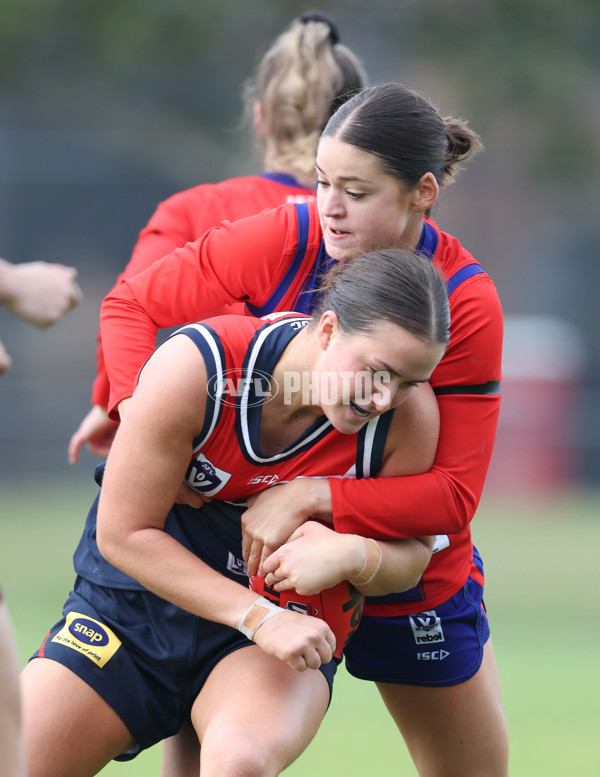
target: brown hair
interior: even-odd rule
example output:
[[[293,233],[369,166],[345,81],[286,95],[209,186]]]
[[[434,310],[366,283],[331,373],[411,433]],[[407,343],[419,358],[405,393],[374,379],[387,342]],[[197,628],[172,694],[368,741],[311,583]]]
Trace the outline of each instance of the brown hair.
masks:
[[[448,297],[444,281],[430,260],[413,252],[397,249],[387,249],[372,252],[358,257],[335,263],[325,277],[322,289],[323,295],[314,314],[314,322],[327,310],[331,310],[337,314],[341,330],[347,333],[368,333],[381,321],[388,321],[398,325],[425,341],[447,345],[450,337],[450,315]]]
[[[460,165],[483,148],[478,135],[470,129],[466,121],[451,117],[443,117],[424,95],[399,83],[385,83],[366,88],[343,104],[332,117],[322,135],[334,137],[379,157],[386,172],[394,176],[407,188],[415,187],[425,173],[432,172],[441,188],[454,180],[460,169]]]

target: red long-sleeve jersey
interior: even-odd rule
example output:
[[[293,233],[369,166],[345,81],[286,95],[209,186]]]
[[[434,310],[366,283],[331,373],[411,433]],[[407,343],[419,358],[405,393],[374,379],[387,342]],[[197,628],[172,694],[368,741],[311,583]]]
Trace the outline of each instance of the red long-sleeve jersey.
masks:
[[[349,481],[330,479],[335,525],[337,530],[382,538],[419,536],[425,534],[450,535],[455,591],[462,586],[471,569],[470,523],[479,502],[492,451],[500,404],[502,313],[494,283],[459,242],[426,218],[418,251],[431,257],[447,281],[451,312],[451,340],[445,355],[430,379],[439,400],[441,416],[440,440],[434,466],[429,473],[412,477]],[[226,223],[156,263],[139,275],[121,282],[105,300],[101,312],[101,329],[111,387],[110,411],[114,418],[117,403],[132,393],[138,370],[154,348],[157,329],[197,321],[206,310],[238,300],[245,301],[248,313],[261,316],[276,310],[308,311],[312,291],[329,260],[324,250],[316,203],[300,206],[286,205],[234,223]],[[450,554],[446,551],[434,555],[427,574],[445,574]]]
[[[141,231],[129,262],[117,279],[117,285],[122,279],[138,274],[157,260],[189,242],[194,241],[208,230],[225,220],[235,221],[288,202],[306,202],[316,199],[314,190],[299,185],[292,176],[281,174],[265,174],[258,176],[248,176],[229,179],[215,184],[202,184],[175,194],[159,204],[147,225]],[[98,335],[96,359],[96,376],[92,389],[92,404],[106,407],[109,399],[109,387],[100,335]],[[243,305],[233,303],[208,309],[203,313],[203,317],[214,316],[223,313],[243,313]]]

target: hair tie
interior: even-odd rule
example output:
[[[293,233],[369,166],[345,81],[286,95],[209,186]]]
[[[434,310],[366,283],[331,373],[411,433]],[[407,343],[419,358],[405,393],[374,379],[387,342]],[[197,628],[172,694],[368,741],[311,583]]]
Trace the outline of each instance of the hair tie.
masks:
[[[329,28],[329,39],[332,46],[338,44],[340,40],[339,32],[337,27],[333,20],[324,14],[318,11],[307,11],[300,16],[300,21],[305,24],[312,22],[318,22],[325,23]]]

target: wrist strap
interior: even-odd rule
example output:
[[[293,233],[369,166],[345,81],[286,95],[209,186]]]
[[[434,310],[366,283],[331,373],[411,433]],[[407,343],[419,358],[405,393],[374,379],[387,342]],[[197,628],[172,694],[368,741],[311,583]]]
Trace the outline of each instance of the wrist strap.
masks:
[[[378,543],[373,538],[363,538],[365,549],[365,560],[362,568],[359,574],[348,582],[356,586],[365,585],[371,582],[379,571],[382,561],[382,550]]]
[[[254,640],[254,636],[258,629],[268,620],[278,614],[287,611],[264,597],[259,597],[253,603],[244,613],[236,625],[236,629],[246,636],[249,640]]]

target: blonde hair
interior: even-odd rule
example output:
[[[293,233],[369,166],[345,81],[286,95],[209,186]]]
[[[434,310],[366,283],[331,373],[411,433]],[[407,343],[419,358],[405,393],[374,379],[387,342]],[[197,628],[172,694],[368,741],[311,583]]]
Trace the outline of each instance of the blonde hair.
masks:
[[[260,62],[255,78],[246,83],[245,96],[247,113],[257,101],[261,107],[261,140],[264,145],[264,168],[273,172],[296,172],[304,176],[312,176],[319,136],[336,108],[365,85],[366,77],[360,61],[350,50],[340,44],[337,29],[331,20],[317,12],[310,12],[294,20],[290,25],[273,43]]]

